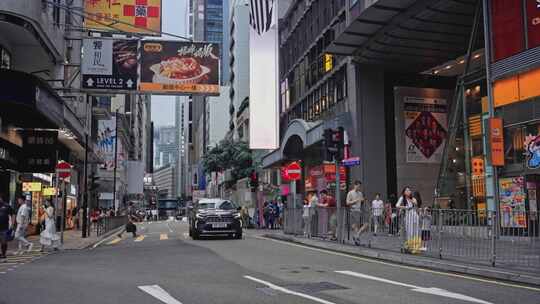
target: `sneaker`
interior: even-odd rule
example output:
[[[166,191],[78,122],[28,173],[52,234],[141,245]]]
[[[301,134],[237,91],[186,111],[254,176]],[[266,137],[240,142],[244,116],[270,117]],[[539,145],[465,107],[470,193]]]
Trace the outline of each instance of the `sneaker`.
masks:
[[[27,252],[31,252],[34,246],[33,242],[32,244],[31,242],[28,247]]]

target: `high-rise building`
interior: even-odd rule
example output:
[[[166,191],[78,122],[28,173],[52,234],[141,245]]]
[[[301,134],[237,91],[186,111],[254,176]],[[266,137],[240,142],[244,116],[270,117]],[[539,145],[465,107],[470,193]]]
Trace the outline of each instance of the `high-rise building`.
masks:
[[[155,145],[154,166],[154,170],[171,164],[175,164],[177,156],[178,148],[178,143],[176,135],[177,133],[175,126],[163,126],[158,128],[155,132],[154,137]]]

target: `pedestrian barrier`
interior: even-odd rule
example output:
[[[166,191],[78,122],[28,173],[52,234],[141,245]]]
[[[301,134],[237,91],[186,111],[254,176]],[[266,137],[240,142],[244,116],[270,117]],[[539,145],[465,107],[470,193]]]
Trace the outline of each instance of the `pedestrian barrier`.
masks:
[[[371,248],[422,255],[444,259],[450,259],[496,266],[540,271],[540,254],[539,217],[538,212],[505,210],[501,212],[473,210],[439,209],[422,208],[398,209],[389,207],[378,209],[367,208],[357,209],[342,208],[340,217],[337,208],[317,207],[319,208],[289,208],[284,210],[284,233],[328,240],[337,240],[339,223],[343,223],[340,242]]]
[[[126,224],[127,222],[127,217],[125,216],[114,216],[110,217],[105,217],[99,218],[97,222],[93,223],[93,227],[97,236],[100,236],[109,232],[117,228]]]

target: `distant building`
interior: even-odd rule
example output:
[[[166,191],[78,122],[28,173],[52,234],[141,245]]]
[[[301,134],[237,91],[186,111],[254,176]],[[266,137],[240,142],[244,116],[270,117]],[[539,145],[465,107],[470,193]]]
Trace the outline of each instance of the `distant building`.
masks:
[[[154,170],[174,163],[175,165],[178,151],[178,141],[176,137],[177,132],[175,126],[163,126],[158,128],[154,132],[155,151],[154,158]]]

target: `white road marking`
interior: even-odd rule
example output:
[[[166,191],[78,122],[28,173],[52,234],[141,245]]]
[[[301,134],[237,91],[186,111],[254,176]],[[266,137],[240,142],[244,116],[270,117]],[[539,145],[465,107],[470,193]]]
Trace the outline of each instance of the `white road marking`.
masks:
[[[168,222],[166,225],[170,232],[173,233],[174,232],[172,228],[170,226]]]
[[[334,304],[336,303],[332,302],[316,297],[302,293],[290,290],[283,287],[278,286],[272,283],[250,276],[244,276],[244,278],[248,279],[255,282],[265,285],[270,288],[277,291],[287,294],[293,295],[307,299],[312,300],[312,301],[324,304]]]
[[[158,285],[148,285],[146,286],[138,286],[139,289],[145,292],[164,303],[169,304],[182,304],[182,303],[174,298],[167,292]]]
[[[363,258],[352,254],[349,254],[316,248],[304,245],[295,244],[290,242],[272,239],[260,236],[251,236],[254,238],[262,240],[275,242],[289,246],[296,247],[326,254],[350,258],[359,261],[389,266],[399,268],[435,274],[443,276],[453,277],[463,279],[485,283],[515,288],[517,288],[535,291],[540,291],[540,288],[497,281],[488,279],[484,279],[470,276],[444,272],[422,268],[404,265],[367,258]]]
[[[493,304],[493,303],[474,298],[463,294],[455,293],[443,289],[435,288],[437,287],[426,288],[413,285],[390,280],[382,278],[364,274],[351,271],[334,271],[337,273],[356,277],[371,280],[377,281],[398,286],[405,287],[412,289],[412,291],[444,297],[466,301],[475,303],[486,304]]]

